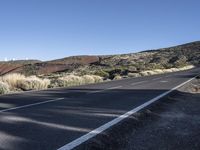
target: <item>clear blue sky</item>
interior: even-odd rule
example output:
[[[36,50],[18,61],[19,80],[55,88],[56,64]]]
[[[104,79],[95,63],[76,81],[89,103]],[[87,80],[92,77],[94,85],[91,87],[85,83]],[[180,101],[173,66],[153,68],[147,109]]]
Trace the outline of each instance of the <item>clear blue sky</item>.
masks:
[[[19,59],[30,58],[46,60],[74,55],[127,53],[134,52],[141,50],[152,49],[171,46],[187,42],[200,40],[200,0],[0,0],[0,60],[2,60],[6,57]]]

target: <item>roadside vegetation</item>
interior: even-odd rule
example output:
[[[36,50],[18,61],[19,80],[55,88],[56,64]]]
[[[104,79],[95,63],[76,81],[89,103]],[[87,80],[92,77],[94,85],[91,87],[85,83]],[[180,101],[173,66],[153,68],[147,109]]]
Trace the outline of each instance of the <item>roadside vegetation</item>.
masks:
[[[6,94],[10,92],[9,87],[9,85],[5,83],[0,81],[0,94]]]
[[[73,56],[60,59],[47,61],[31,60],[10,61],[6,62],[0,62],[0,94],[4,94],[12,92],[25,91],[46,89],[48,88],[65,87],[81,85],[95,83],[106,81],[117,80],[125,78],[132,78],[153,75],[173,72],[185,70],[193,68],[195,66],[199,66],[200,62],[200,41],[194,42],[172,47],[159,49],[155,50],[149,50],[136,53],[113,55],[89,56]]]
[[[108,73],[104,73],[101,69],[98,74],[98,76],[96,72],[93,74],[88,75],[72,74],[65,74],[65,73],[45,75],[35,76],[26,76],[22,74],[16,73],[8,74],[0,77],[0,94],[5,94],[23,91],[38,90],[46,89],[49,88],[66,87],[82,85],[88,84],[97,83],[105,81],[109,81],[111,80],[109,77]],[[160,69],[151,70],[143,71],[135,73],[128,73],[125,75],[118,73],[121,71],[115,71],[113,75],[112,80],[118,80],[124,78],[130,78],[146,76],[158,74],[166,73],[185,70],[193,68],[193,67],[194,66],[191,65],[180,68]]]

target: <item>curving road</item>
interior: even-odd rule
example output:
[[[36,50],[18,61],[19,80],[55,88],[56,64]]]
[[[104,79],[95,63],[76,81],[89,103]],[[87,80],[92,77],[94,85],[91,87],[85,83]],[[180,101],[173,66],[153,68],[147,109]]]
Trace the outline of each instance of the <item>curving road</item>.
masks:
[[[152,102],[164,96],[190,80],[200,72],[200,68],[197,68],[186,71],[157,75],[146,77],[127,79],[83,86],[68,88],[64,88],[45,90],[44,91],[30,92],[0,96],[0,149],[3,150],[57,150],[55,149],[64,150],[71,149],[86,141],[88,137],[89,139],[105,130],[129,115],[131,115],[126,113],[130,111],[133,113],[141,109]]]

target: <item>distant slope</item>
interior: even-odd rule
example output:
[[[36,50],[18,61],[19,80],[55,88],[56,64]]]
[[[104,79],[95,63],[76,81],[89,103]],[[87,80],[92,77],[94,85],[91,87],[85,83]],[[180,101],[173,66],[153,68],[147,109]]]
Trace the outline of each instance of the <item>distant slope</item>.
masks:
[[[0,62],[0,74],[2,74],[18,72],[29,75],[36,74],[47,74],[59,72],[72,72],[81,73],[81,74],[85,72],[90,73],[94,73],[103,70],[104,72],[111,73],[125,74],[129,72],[136,72],[144,70],[163,68],[180,67],[188,64],[199,65],[200,63],[200,41],[189,43],[186,44],[172,47],[159,49],[155,50],[149,50],[137,53],[125,54],[120,55],[100,56],[76,56],[68,57],[61,59],[43,62],[39,61],[20,61],[4,62]]]
[[[28,64],[32,64],[39,63],[42,61],[36,60],[18,60],[14,61],[10,61],[4,62],[6,61],[0,61],[0,75],[4,75],[4,74],[16,72],[23,72],[23,67]]]

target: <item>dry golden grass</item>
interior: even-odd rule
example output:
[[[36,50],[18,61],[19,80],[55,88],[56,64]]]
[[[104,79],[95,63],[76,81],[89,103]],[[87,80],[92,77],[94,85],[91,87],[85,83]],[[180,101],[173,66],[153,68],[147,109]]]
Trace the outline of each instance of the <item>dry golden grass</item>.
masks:
[[[27,78],[25,76],[17,73],[12,74],[4,75],[5,76],[1,77],[1,81],[8,84],[12,90],[13,89],[18,88],[18,85],[21,80],[25,80]]]
[[[94,80],[93,76],[89,75],[86,75],[82,76],[82,77],[84,84],[88,84],[95,83],[95,78]]]
[[[68,75],[63,77],[58,78],[56,82],[57,82],[59,87],[63,87],[61,86],[65,87],[79,85],[83,84],[82,78],[78,76],[72,75]]]
[[[142,76],[138,73],[128,73],[128,77],[135,78],[135,77],[139,77]]]
[[[116,76],[115,76],[113,80],[118,80],[122,79],[122,77],[118,75]]]
[[[140,71],[141,76],[145,76],[158,74],[167,73],[181,71],[190,69],[194,67],[193,65],[188,65],[190,66],[186,66],[181,68],[177,68],[163,69],[149,70],[141,72]]]
[[[26,90],[24,91],[29,90],[35,90],[44,89],[48,88],[49,83],[50,85],[50,80],[46,79],[41,79],[35,76],[26,77],[23,75],[15,73],[16,74],[9,74],[2,77],[1,76],[1,81],[4,83],[8,84],[11,90],[13,90],[13,91],[17,89]]]
[[[50,80],[48,79],[41,79],[35,76],[32,76],[28,77],[22,80],[19,80],[18,84],[18,88],[19,88],[25,91],[32,90],[36,90],[47,89],[50,84]]]
[[[0,82],[0,94],[6,94],[10,92],[9,87],[9,85],[8,84],[1,81]]]
[[[181,68],[177,68],[163,69],[159,69],[151,70],[143,71],[139,73],[128,73],[128,77],[135,77],[146,76],[160,74],[174,72],[186,70],[191,69],[195,66],[191,65],[188,65],[190,66],[186,66]]]
[[[95,75],[91,75],[93,78],[95,82],[96,83],[103,82],[103,78],[99,76]]]
[[[54,81],[55,86],[62,87],[75,86],[79,85],[88,84],[102,82],[103,80],[100,76],[92,75],[77,76],[75,75],[68,75],[61,77]]]

